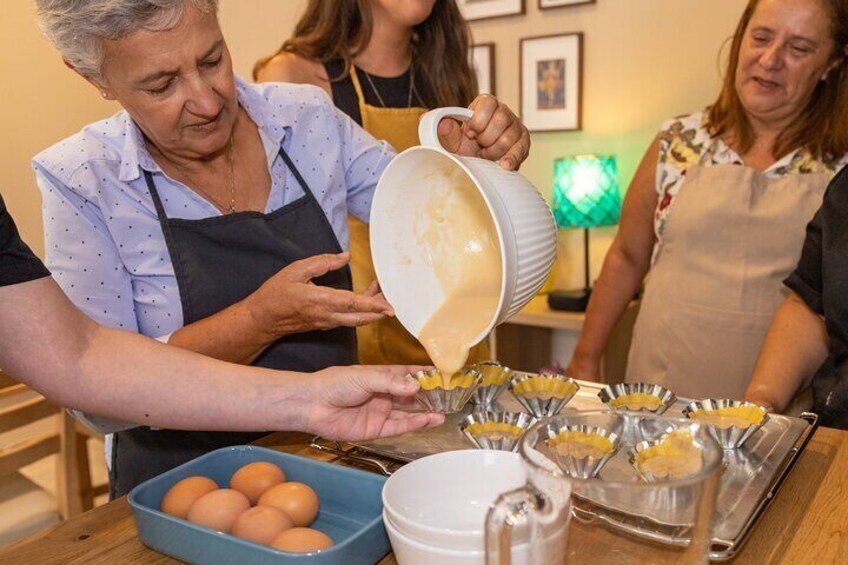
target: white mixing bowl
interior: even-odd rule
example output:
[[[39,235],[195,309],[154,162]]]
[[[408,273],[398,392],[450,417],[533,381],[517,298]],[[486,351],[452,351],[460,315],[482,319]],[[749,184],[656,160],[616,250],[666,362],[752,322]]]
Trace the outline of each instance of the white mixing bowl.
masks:
[[[376,274],[382,290],[401,324],[414,336],[418,336],[425,323],[444,302],[445,293],[433,270],[426,265],[421,255],[413,229],[414,222],[426,209],[426,200],[434,178],[449,171],[467,175],[480,192],[494,221],[501,253],[502,281],[499,305],[487,328],[477,336],[475,343],[479,342],[498,324],[517,312],[535,295],[545,282],[555,259],[556,231],[553,216],[546,202],[529,181],[518,173],[504,170],[496,162],[451,154],[443,149],[438,141],[437,126],[444,117],[471,118],[471,111],[463,108],[441,108],[424,114],[419,126],[421,145],[402,152],[386,167],[377,185],[371,211],[370,232],[371,248]],[[436,256],[433,261],[449,260]]]
[[[404,466],[388,479],[383,489],[384,512],[402,534],[422,543],[451,550],[483,551],[485,518],[489,508],[500,494],[523,486],[526,481],[526,471],[517,453],[475,449],[446,452],[422,458]]]

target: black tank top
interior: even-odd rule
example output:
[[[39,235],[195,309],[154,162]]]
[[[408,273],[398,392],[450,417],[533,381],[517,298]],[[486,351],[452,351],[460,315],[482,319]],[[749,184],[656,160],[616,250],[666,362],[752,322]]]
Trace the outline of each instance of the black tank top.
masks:
[[[388,108],[407,108],[409,102],[410,70],[397,77],[381,77],[374,75],[367,75],[363,70],[357,68],[357,73],[366,103],[381,108],[380,96]],[[331,84],[333,103],[361,126],[362,122],[357,97],[350,74],[341,80],[333,80],[342,75],[344,68],[344,63],[341,59],[324,63]],[[416,78],[412,99],[412,106],[423,106],[429,109],[435,107],[436,103],[424,80]],[[379,93],[379,98],[367,77],[370,77]]]

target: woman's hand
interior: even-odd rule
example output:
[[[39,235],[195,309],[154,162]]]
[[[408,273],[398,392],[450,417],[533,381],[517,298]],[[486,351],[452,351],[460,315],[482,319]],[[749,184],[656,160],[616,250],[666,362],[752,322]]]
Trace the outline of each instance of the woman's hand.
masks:
[[[408,412],[397,408],[404,405],[408,406],[419,385],[407,375],[420,367],[392,366],[351,366],[347,367],[331,367],[304,378],[299,396],[305,421],[297,428],[331,439],[342,441],[358,441],[400,434],[425,427],[437,426],[444,422],[444,416],[436,413]]]
[[[448,151],[461,155],[473,156],[493,160],[497,159],[502,168],[509,170],[517,170],[529,154],[530,140],[528,130],[508,107],[489,94],[481,94],[468,106],[473,112],[473,116],[461,124],[450,118],[445,118],[440,122],[438,131],[442,144]]]
[[[316,285],[311,280],[344,267],[349,261],[349,252],[337,254],[322,254],[291,263],[268,280],[245,300],[245,305],[260,330],[274,339],[290,334],[315,330],[326,330],[342,326],[355,327],[374,322],[394,314],[393,310],[380,292],[375,281],[367,291],[358,295],[352,292]]]
[[[575,353],[568,365],[564,370],[564,374],[570,377],[577,379],[595,382],[601,382],[601,363],[599,359],[595,359],[580,355]]]

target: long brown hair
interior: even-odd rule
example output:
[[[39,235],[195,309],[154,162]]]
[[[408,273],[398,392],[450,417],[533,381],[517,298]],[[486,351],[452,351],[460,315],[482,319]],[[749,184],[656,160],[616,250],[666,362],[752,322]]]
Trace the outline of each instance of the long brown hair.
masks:
[[[834,52],[830,61],[839,60],[838,65],[827,74],[827,79],[818,83],[802,113],[777,136],[772,152],[774,157],[778,158],[796,148],[806,148],[814,157],[830,161],[837,160],[848,151],[848,74],[845,49],[848,44],[848,0],[819,0],[830,15]],[[735,80],[741,46],[747,28],[760,0],[750,0],[743,13],[732,39],[728,65],[719,97],[709,111],[708,120],[711,134],[716,135],[731,133],[743,154],[754,144],[754,132],[736,91]]]
[[[470,28],[462,17],[454,0],[436,0],[430,16],[414,28],[412,46],[415,77],[425,81],[438,106],[467,106],[478,92],[475,77],[468,61],[468,53],[471,42]],[[371,38],[373,18],[369,0],[310,0],[305,12],[295,27],[294,34],[276,53],[257,62],[253,70],[254,81],[259,70],[274,56],[280,53],[289,52],[308,59],[326,61],[340,59],[344,60],[344,73],[330,80],[340,80],[348,75],[353,58],[367,46]]]

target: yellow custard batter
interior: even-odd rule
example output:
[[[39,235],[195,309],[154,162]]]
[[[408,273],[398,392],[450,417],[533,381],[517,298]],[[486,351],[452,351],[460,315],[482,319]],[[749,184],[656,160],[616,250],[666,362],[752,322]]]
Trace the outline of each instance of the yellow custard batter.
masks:
[[[482,423],[474,423],[469,425],[464,429],[474,437],[486,437],[492,440],[495,440],[510,436],[515,437],[520,436],[523,430],[519,427],[514,425],[502,422],[486,422]]]
[[[515,384],[513,391],[527,398],[537,398],[541,400],[548,400],[552,398],[563,398],[572,394],[576,391],[576,386],[569,381],[548,376],[540,376],[527,379]]]
[[[601,458],[612,451],[614,447],[612,442],[608,438],[596,433],[588,433],[580,431],[562,431],[554,438],[549,441],[550,446],[561,456],[573,457],[579,459],[590,457],[597,459]]]
[[[637,453],[635,459],[637,467],[642,473],[649,473],[658,478],[680,478],[694,474],[700,471],[702,467],[702,449],[695,444],[691,433],[687,430],[674,430],[662,442]]]
[[[447,378],[443,377],[441,372],[437,371],[433,372],[419,379],[419,385],[424,391],[440,388],[447,390],[451,390],[455,388],[468,388],[472,386],[476,378],[475,374],[464,372],[456,373]]]
[[[742,428],[746,428],[760,424],[765,416],[765,412],[760,406],[730,406],[711,410],[701,410],[690,413],[690,418],[700,423],[713,426],[724,429],[734,426]]]
[[[445,295],[444,302],[424,325],[418,337],[434,364],[443,375],[454,375],[465,365],[469,351],[479,340],[496,315],[500,299],[502,280],[501,254],[495,225],[484,199],[470,178],[458,167],[452,165],[433,177],[432,187],[425,207],[413,227],[422,256],[435,273]]]
[[[610,405],[616,408],[625,408],[632,411],[644,410],[656,411],[662,404],[662,400],[657,396],[641,392],[637,392],[618,397],[610,401]]]
[[[474,368],[482,375],[483,379],[480,386],[489,386],[487,385],[497,386],[502,385],[509,377],[510,373],[508,369],[498,364],[485,362],[476,364]]]

